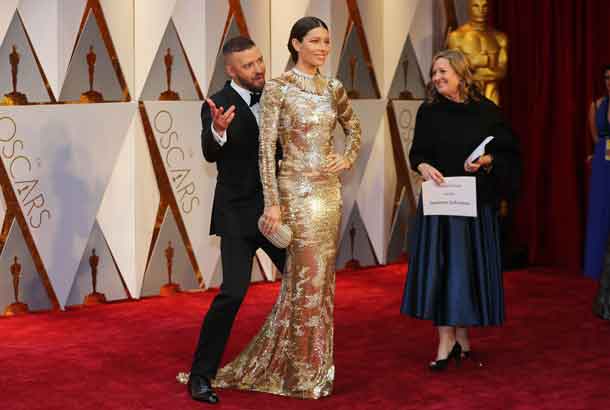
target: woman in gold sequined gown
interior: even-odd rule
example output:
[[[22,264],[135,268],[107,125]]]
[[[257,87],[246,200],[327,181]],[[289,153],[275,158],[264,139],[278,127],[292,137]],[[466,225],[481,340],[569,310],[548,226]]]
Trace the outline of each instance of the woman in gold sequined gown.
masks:
[[[342,206],[340,174],[355,162],[360,146],[360,124],[352,110],[345,89],[339,81],[323,77],[317,70],[325,61],[330,49],[328,30],[323,21],[313,17],[306,17],[296,22],[291,31],[289,45],[295,68],[268,82],[265,87],[261,101],[262,113],[260,136],[260,169],[265,199],[264,230],[272,232],[280,221],[289,225],[293,232],[293,240],[287,250],[287,259],[281,290],[275,305],[259,333],[238,357],[219,371],[212,384],[217,387],[258,391],[306,399],[316,399],[331,394],[335,371],[333,357],[333,321],[335,278],[335,263]],[[343,155],[334,154],[332,133],[338,121],[347,136]],[[277,175],[275,157],[276,143],[279,138],[283,152],[283,158]]]

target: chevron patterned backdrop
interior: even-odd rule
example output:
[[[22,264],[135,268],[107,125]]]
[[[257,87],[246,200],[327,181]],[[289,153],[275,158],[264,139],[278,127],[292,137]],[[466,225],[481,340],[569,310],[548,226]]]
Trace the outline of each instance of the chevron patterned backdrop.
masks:
[[[301,16],[314,15],[326,20],[331,31],[332,54],[323,71],[342,80],[353,96],[352,101],[363,125],[362,153],[354,169],[343,178],[344,213],[337,268],[383,264],[405,258],[405,239],[421,181],[408,169],[407,154],[411,142],[416,112],[422,99],[432,54],[443,46],[446,31],[467,19],[465,0],[5,0],[0,3],[0,91],[2,97],[16,90],[27,98],[27,104],[9,105],[6,97],[0,107],[0,217],[3,222],[0,237],[0,309],[15,302],[12,272],[19,272],[19,299],[33,310],[63,309],[81,304],[93,291],[92,270],[97,271],[96,289],[107,301],[156,295],[165,291],[170,277],[184,291],[217,286],[222,280],[218,238],[208,236],[216,168],[203,160],[200,148],[200,108],[203,97],[218,90],[227,79],[219,52],[226,39],[238,34],[250,36],[260,48],[267,63],[268,78],[278,75],[290,66],[286,43],[291,25]],[[252,281],[275,280],[278,273],[262,250],[253,261]],[[341,149],[343,134],[337,129],[337,149]],[[165,67],[171,62],[170,79]],[[96,68],[91,78],[90,64]]]

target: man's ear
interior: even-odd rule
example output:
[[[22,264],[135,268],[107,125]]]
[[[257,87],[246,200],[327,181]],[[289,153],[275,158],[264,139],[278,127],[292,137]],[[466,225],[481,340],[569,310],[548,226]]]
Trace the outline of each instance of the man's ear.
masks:
[[[230,64],[226,64],[225,66],[225,70],[227,74],[230,78],[234,78],[235,74],[235,72],[234,67]]]

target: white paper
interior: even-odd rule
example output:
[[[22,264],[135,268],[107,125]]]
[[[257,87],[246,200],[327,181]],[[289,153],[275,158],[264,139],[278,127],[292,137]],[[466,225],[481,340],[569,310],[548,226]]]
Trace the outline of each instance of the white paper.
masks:
[[[432,180],[427,181],[422,184],[422,189],[423,211],[424,215],[441,215],[458,216],[477,217],[476,182],[476,177],[467,176],[465,177],[446,177],[443,184],[438,185]]]
[[[467,163],[471,163],[477,160],[480,156],[484,155],[485,151],[485,147],[490,141],[494,139],[494,137],[492,136],[488,136],[480,145],[476,147],[474,151],[470,154],[466,160]]]

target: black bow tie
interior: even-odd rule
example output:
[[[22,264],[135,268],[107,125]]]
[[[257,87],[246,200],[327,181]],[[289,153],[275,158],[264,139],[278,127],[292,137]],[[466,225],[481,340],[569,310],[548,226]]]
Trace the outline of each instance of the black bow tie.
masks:
[[[251,107],[260,102],[261,94],[260,92],[252,92],[251,94],[250,92],[251,98],[249,106]]]

